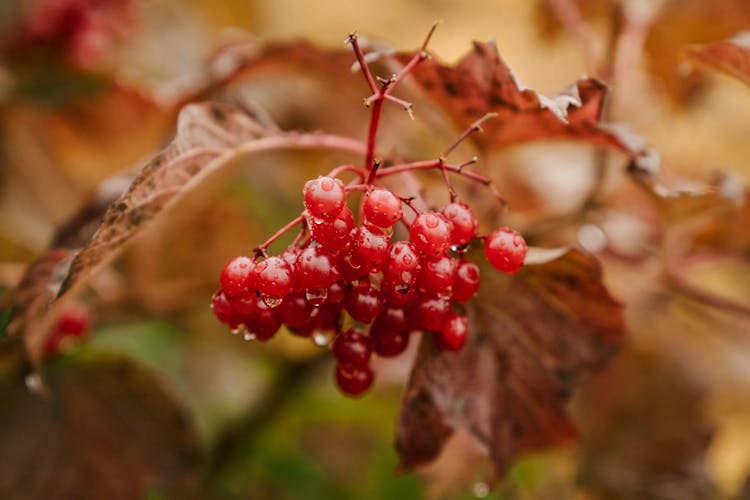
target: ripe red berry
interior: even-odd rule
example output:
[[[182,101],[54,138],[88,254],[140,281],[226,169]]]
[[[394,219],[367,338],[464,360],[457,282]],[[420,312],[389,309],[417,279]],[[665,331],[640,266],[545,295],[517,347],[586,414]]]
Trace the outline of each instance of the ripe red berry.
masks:
[[[339,334],[335,339],[332,345],[332,353],[339,364],[360,367],[367,366],[372,352],[372,339],[361,331],[351,328]]]
[[[258,298],[256,305],[256,313],[244,319],[244,323],[249,333],[255,336],[255,338],[261,341],[266,341],[273,337],[282,324],[280,319],[276,316],[275,311],[268,306],[262,299]]]
[[[379,291],[370,284],[366,282],[352,286],[346,291],[344,299],[344,306],[349,314],[352,318],[363,323],[368,324],[372,322],[382,309],[382,304]]]
[[[356,228],[352,234],[352,239],[350,251],[351,258],[351,262],[360,262],[367,272],[376,272],[382,270],[388,258],[388,254],[390,243],[390,238],[380,229],[374,226],[369,226],[365,225]]]
[[[384,278],[389,280],[396,284],[413,285],[417,279],[420,266],[420,257],[414,246],[410,242],[404,241],[398,241],[391,245],[386,266],[384,272]]]
[[[364,198],[363,209],[364,215],[367,221],[372,224],[379,227],[385,228],[393,226],[402,216],[401,202],[397,196],[389,190],[378,188],[367,192]]]
[[[291,293],[285,297],[281,304],[275,309],[274,313],[283,323],[292,328],[298,328],[303,326],[306,322],[310,321],[314,308],[306,299],[304,293]]]
[[[401,309],[388,308],[381,312],[372,324],[370,332],[373,340],[373,344],[374,352],[381,356],[388,357],[396,356],[404,351],[408,345],[409,337],[409,326],[403,310]]]
[[[446,296],[450,296],[456,272],[456,261],[452,258],[444,255],[436,258],[425,259],[419,275],[419,288],[430,294],[438,294]]]
[[[43,344],[43,354],[48,357],[67,348],[81,340],[91,328],[91,314],[88,309],[82,304],[74,304],[64,311],[56,321],[48,333]]]
[[[289,264],[283,259],[277,256],[273,256],[257,263],[253,272],[254,276],[255,286],[260,294],[264,297],[275,299],[283,298],[293,290],[292,270]]]
[[[335,375],[336,384],[343,393],[349,396],[358,396],[362,394],[371,387],[373,380],[373,374],[369,366],[361,367],[343,366],[339,364],[336,368]]]
[[[475,234],[477,227],[477,221],[470,207],[464,203],[460,202],[453,202],[442,208],[442,214],[452,223],[451,242],[451,246],[459,248],[467,246]]]
[[[450,248],[452,227],[450,222],[442,214],[433,212],[425,212],[418,215],[414,220],[410,229],[410,240],[419,251],[426,255],[436,257],[442,255]]]
[[[220,277],[221,288],[228,297],[237,298],[254,295],[253,282],[253,271],[255,264],[253,260],[246,256],[239,256],[232,259],[226,263],[221,272]]]
[[[239,315],[245,316],[254,314],[256,308],[257,298],[257,294],[254,292],[237,297],[226,297],[232,309]]]
[[[300,252],[295,263],[293,276],[295,285],[299,290],[313,290],[326,289],[339,279],[339,272],[334,260],[322,247],[309,246]]]
[[[324,219],[332,219],[339,215],[344,207],[346,199],[346,193],[344,185],[340,180],[329,177],[317,177],[319,178],[307,181],[303,188],[305,208],[312,217]]]
[[[451,306],[449,301],[443,298],[424,295],[417,298],[409,307],[410,316],[409,318],[415,328],[430,331],[439,331],[446,321],[451,310]]]
[[[211,308],[218,321],[231,327],[235,327],[240,323],[239,314],[234,309],[228,300],[223,290],[219,290],[212,296],[211,303]]]
[[[441,330],[433,333],[433,339],[438,347],[443,350],[456,351],[460,350],[466,342],[467,338],[468,322],[466,317],[453,312],[451,312]]]
[[[469,301],[474,296],[478,290],[480,285],[480,271],[478,266],[469,260],[461,259],[458,263],[456,270],[455,278],[453,284],[453,300],[460,303],[464,303]]]
[[[397,308],[403,307],[412,302],[417,295],[416,285],[412,285],[401,283],[397,283],[388,278],[384,278],[380,284],[380,295],[383,302],[389,306]]]
[[[313,239],[319,243],[330,252],[334,252],[344,248],[350,243],[350,234],[355,226],[354,216],[349,208],[345,207],[334,219],[324,219],[309,217],[308,222]]]
[[[511,228],[503,227],[494,232],[485,239],[485,255],[492,266],[501,271],[507,273],[514,273],[520,270],[526,255],[528,247],[522,236]]]

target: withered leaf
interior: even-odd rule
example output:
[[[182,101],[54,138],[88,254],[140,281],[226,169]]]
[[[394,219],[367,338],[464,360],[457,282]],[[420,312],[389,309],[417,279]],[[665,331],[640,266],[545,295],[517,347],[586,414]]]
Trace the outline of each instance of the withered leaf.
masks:
[[[486,445],[497,473],[501,474],[520,453],[566,442],[576,437],[576,431],[567,414],[565,404],[581,377],[604,365],[615,352],[624,329],[621,306],[611,298],[601,281],[601,269],[594,257],[577,250],[570,250],[563,255],[547,262],[525,266],[517,275],[508,276],[489,269],[484,272],[482,290],[471,315],[469,341],[459,353],[437,351],[429,338],[424,340],[405,394],[397,428],[396,443],[404,467],[408,468],[428,462],[437,456],[446,440],[456,430],[464,427]]]
[[[32,360],[38,363],[40,347],[52,320],[63,305],[60,299],[84,285],[93,272],[113,259],[140,230],[172,203],[192,190],[214,171],[228,165],[243,154],[282,148],[325,148],[361,152],[362,148],[360,141],[317,133],[306,134],[290,132],[269,131],[258,123],[247,111],[238,106],[222,103],[199,103],[186,106],[179,115],[176,137],[170,145],[146,164],[127,189],[107,209],[100,224],[87,243],[80,249],[68,250],[69,268],[56,267],[56,275],[38,272],[36,263],[31,264],[22,285],[16,292],[14,315],[8,331],[13,335],[21,335]],[[64,244],[77,240],[72,235],[64,234]]]
[[[727,41],[708,44],[691,46],[686,49],[686,56],[691,60],[734,77],[750,86],[750,32],[745,32],[732,39]]]
[[[65,361],[50,368],[46,375],[49,393],[44,399],[29,392],[19,371],[5,372],[0,380],[0,398],[4,402],[0,417],[0,497],[22,499],[89,499],[104,498],[119,499],[146,498],[151,492],[174,498],[194,498],[198,487],[199,452],[196,438],[183,411],[153,376],[142,367],[120,359],[101,356],[94,361],[82,357]]]
[[[487,113],[495,112],[498,116],[482,125],[484,132],[473,137],[481,147],[489,150],[502,148],[528,141],[547,139],[567,139],[585,141],[595,145],[617,149],[630,156],[641,154],[641,145],[631,137],[621,134],[613,128],[601,126],[600,121],[606,89],[604,84],[593,78],[583,78],[559,95],[548,97],[520,85],[510,69],[501,58],[494,43],[474,43],[473,50],[454,66],[445,66],[432,59],[423,62],[413,73],[416,83],[433,99],[462,127],[466,127]],[[404,62],[408,56],[400,56]]]

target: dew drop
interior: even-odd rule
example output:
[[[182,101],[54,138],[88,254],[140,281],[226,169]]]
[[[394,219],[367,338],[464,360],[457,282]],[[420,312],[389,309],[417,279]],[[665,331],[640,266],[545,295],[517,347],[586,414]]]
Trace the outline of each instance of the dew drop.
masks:
[[[439,294],[438,292],[438,297],[443,299],[450,300],[452,296],[452,287],[448,286],[440,290]]]
[[[325,347],[329,345],[333,339],[334,332],[320,331],[316,330],[312,335],[312,339],[315,345],[319,347]]]
[[[460,254],[464,254],[468,251],[469,247],[468,243],[467,245],[452,245],[450,248],[451,251]]]
[[[334,186],[334,182],[330,179],[323,179],[321,183],[321,188],[325,191],[329,192],[333,190]]]
[[[243,325],[237,325],[239,326],[232,327],[230,330],[230,331],[233,335],[237,335],[245,331],[245,326]]]
[[[283,299],[279,297],[263,296],[262,295],[262,299],[265,304],[270,308],[276,308],[282,303]]]
[[[256,339],[256,335],[255,334],[250,332],[246,332],[243,337],[245,341],[251,341]]]
[[[319,306],[324,303],[327,298],[328,294],[328,290],[325,288],[321,288],[319,289],[311,289],[306,291],[305,295],[307,300],[311,305],[315,306]]]

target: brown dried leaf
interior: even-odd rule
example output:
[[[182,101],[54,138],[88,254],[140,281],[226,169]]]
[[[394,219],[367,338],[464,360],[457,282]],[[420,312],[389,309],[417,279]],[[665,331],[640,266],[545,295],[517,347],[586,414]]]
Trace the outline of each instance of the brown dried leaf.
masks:
[[[503,473],[514,459],[524,452],[564,443],[576,437],[576,431],[568,417],[565,404],[581,377],[602,366],[614,353],[624,330],[621,306],[611,298],[601,282],[601,270],[595,258],[578,250],[570,250],[562,256],[544,263],[528,265],[517,274],[510,276],[489,270],[484,273],[482,290],[473,314],[469,341],[461,352],[439,352],[428,339],[424,340],[405,395],[397,429],[396,445],[406,468],[432,461],[438,455],[447,438],[458,428],[466,428],[486,445],[498,475]]]
[[[106,357],[97,361],[75,360],[52,368],[48,374],[48,397],[42,398],[29,392],[20,373],[4,374],[0,382],[0,399],[4,402],[0,417],[0,496],[4,498],[33,499],[91,499],[104,498],[119,499],[146,498],[151,491],[173,498],[194,498],[198,484],[199,451],[195,436],[182,410],[151,374],[130,362]]]
[[[686,55],[690,60],[734,77],[750,86],[750,33],[746,32],[728,41],[708,44],[691,46],[686,49]]]
[[[433,99],[462,127],[466,127],[487,113],[495,112],[498,116],[482,125],[484,132],[473,137],[485,149],[499,149],[527,141],[547,139],[565,139],[585,141],[595,145],[617,149],[630,156],[641,154],[642,145],[632,137],[628,137],[609,127],[602,127],[600,121],[606,86],[597,80],[590,78],[583,78],[562,93],[551,98],[521,86],[511,71],[501,58],[494,43],[475,43],[473,51],[452,67],[445,66],[434,60],[425,61],[414,71],[414,77],[418,85]],[[408,60],[408,56],[401,56],[402,61]]]
[[[243,154],[279,148],[329,148],[360,152],[362,148],[358,141],[320,134],[270,133],[241,108],[227,104],[215,103],[186,105],[179,117],[176,137],[167,148],[147,163],[126,191],[109,206],[100,225],[85,246],[77,252],[70,252],[74,256],[68,268],[56,267],[54,272],[41,273],[36,269],[37,263],[31,263],[23,286],[17,291],[13,321],[9,326],[9,333],[22,336],[32,359],[38,362],[39,350],[49,325],[60,308],[60,299],[84,285],[95,270],[112,260],[135,235],[150,221],[176,200],[198,186],[209,174],[227,165]],[[65,241],[76,239],[65,234]],[[49,299],[55,301],[48,311]]]

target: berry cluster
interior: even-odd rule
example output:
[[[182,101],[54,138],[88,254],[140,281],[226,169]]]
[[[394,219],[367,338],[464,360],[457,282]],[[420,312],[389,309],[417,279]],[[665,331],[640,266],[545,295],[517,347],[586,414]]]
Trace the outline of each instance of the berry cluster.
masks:
[[[343,393],[358,395],[370,387],[373,377],[368,363],[372,353],[385,357],[396,356],[406,349],[411,332],[420,330],[432,333],[435,344],[443,350],[459,350],[466,340],[467,320],[460,307],[474,296],[480,284],[480,271],[477,265],[462,255],[476,235],[477,220],[467,204],[455,200],[439,211],[418,212],[410,222],[405,221],[402,205],[411,203],[387,189],[370,184],[345,185],[339,178],[325,176],[308,181],[303,189],[305,212],[293,223],[302,225],[303,230],[295,243],[278,256],[268,256],[264,252],[270,241],[259,248],[257,260],[248,256],[237,256],[224,266],[220,276],[221,288],[212,298],[212,307],[218,319],[237,331],[246,330],[247,339],[269,340],[283,324],[294,334],[305,336],[326,331],[336,334],[331,350],[337,361],[336,380]],[[519,270],[527,248],[522,237],[511,229],[501,228],[485,239],[485,254],[492,265],[505,273]],[[356,225],[354,215],[347,205],[347,193],[364,189],[361,224]],[[393,226],[400,221],[409,226],[408,240],[393,241]],[[343,323],[357,323],[352,328],[342,329]],[[344,312],[352,321],[345,321]]]
[[[436,160],[382,167],[374,158],[374,143],[383,101],[389,100],[410,109],[410,105],[390,95],[393,86],[425,56],[424,47],[400,74],[377,85],[352,34],[349,40],[373,94],[366,102],[373,107],[365,166],[341,165],[326,175],[307,181],[303,189],[304,211],[255,250],[255,256],[236,256],[222,268],[219,289],[210,302],[216,317],[236,333],[243,332],[246,339],[268,340],[283,326],[296,335],[313,338],[317,345],[327,345],[332,338],[331,351],[336,360],[335,381],[342,392],[355,397],[368,389],[374,380],[370,364],[371,356],[394,357],[405,351],[412,331],[429,332],[438,349],[459,351],[466,341],[468,324],[463,305],[476,294],[480,283],[480,268],[464,256],[473,239],[483,239],[487,261],[499,270],[510,274],[519,270],[526,255],[526,243],[516,231],[502,227],[486,237],[477,236],[477,219],[468,204],[459,201],[448,174],[459,175],[493,189],[488,178],[464,168],[477,160],[450,166],[444,159],[460,141],[479,128],[488,115],[475,123]],[[414,198],[400,196],[382,185],[383,178],[420,170],[440,171],[451,199],[440,211],[420,211],[413,205]],[[298,225],[301,230],[289,247],[279,255],[268,255],[267,248],[281,236]],[[397,239],[401,233],[393,227],[400,223],[408,229],[408,238]],[[340,176],[354,174],[357,178],[346,184]],[[349,206],[358,206],[356,218]],[[414,213],[404,214],[405,207]]]

